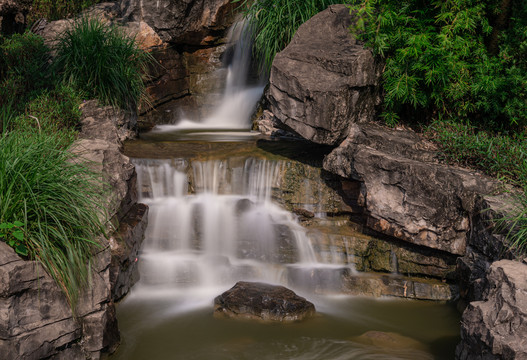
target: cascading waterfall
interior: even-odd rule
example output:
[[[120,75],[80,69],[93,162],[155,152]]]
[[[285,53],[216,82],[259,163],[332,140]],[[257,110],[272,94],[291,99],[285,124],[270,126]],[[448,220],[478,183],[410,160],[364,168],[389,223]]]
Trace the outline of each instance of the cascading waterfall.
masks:
[[[173,160],[135,160],[141,201],[150,206],[149,226],[140,260],[141,281],[133,291],[136,296],[157,294],[161,297],[184,293],[188,301],[207,306],[213,297],[240,280],[262,281],[293,286],[299,284],[287,284],[292,275],[296,281],[314,281],[308,276],[301,276],[302,271],[308,275],[313,268],[332,267],[331,259],[317,259],[312,241],[296,220],[295,216],[272,202],[272,189],[278,185],[280,169],[286,166],[285,162],[248,158],[234,166],[222,160],[203,161]]]
[[[245,155],[226,157],[222,160],[200,160],[208,154],[197,154],[192,146],[202,150],[203,138],[214,141],[247,141],[250,116],[256,102],[261,95],[263,86],[246,87],[250,55],[247,33],[238,24],[234,32],[242,44],[236,47],[227,75],[223,100],[212,116],[200,122],[184,120],[175,125],[156,126],[150,139],[155,142],[171,140],[187,146],[188,134],[201,133],[200,137],[190,137],[192,154],[173,159],[135,159],[140,200],[150,206],[149,224],[139,259],[140,280],[117,310],[121,313],[119,321],[124,341],[114,358],[119,360],[160,359],[278,359],[354,359],[358,360],[385,359],[430,359],[434,357],[418,349],[383,349],[354,342],[351,338],[370,330],[399,331],[401,323],[426,317],[426,323],[415,327],[414,336],[420,337],[435,329],[437,334],[428,340],[444,337],[449,321],[457,325],[459,318],[423,308],[407,307],[407,302],[391,305],[370,300],[315,296],[317,292],[341,291],[342,279],[353,272],[354,256],[346,236],[303,228],[294,215],[279,206],[276,197],[289,190],[280,183],[290,161],[267,160]],[[239,280],[260,281],[284,285],[308,297],[323,315],[305,323],[286,326],[268,326],[243,322],[216,321],[210,314],[214,297],[231,287]],[[314,213],[319,226],[339,227],[339,219],[326,219],[318,185],[306,180],[301,187],[307,199],[297,199],[304,209]],[[393,269],[397,273],[397,257],[393,252]],[[234,130],[220,133],[218,129]]]
[[[244,130],[250,128],[249,119],[254,109],[256,103],[261,96],[264,88],[264,84],[249,86],[247,82],[251,61],[252,34],[246,28],[245,22],[235,24],[229,35],[228,44],[235,44],[232,60],[227,68],[227,74],[226,83],[222,100],[212,115],[200,122],[184,118],[174,125],[161,125],[157,126],[152,130],[155,132],[161,132],[194,129],[215,129]]]

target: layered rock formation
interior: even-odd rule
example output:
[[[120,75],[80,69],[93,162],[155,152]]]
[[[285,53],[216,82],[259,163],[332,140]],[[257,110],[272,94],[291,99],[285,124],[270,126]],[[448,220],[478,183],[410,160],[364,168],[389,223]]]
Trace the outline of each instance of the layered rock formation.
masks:
[[[112,352],[120,342],[114,303],[126,293],[137,279],[136,259],[143,238],[147,219],[147,206],[137,203],[136,176],[133,165],[120,151],[122,141],[131,135],[129,116],[110,107],[99,108],[94,100],[83,105],[83,129],[72,150],[87,161],[95,169],[101,171],[103,178],[108,196],[105,206],[107,210],[109,239],[97,239],[101,247],[93,258],[91,284],[80,295],[74,318],[64,294],[38,262],[22,260],[6,243],[0,242],[0,312],[2,319],[0,330],[0,359],[38,359],[53,356],[70,359],[99,359],[102,352]]]
[[[462,341],[456,350],[456,358],[462,360],[499,359],[527,359],[527,279],[525,275],[527,271],[527,265],[509,260],[501,260],[492,264],[487,275],[489,286],[481,301],[472,302],[463,314],[461,331]]]
[[[499,259],[514,259],[514,254],[508,249],[505,237],[495,226],[495,219],[503,217],[512,198],[503,185],[474,171],[440,164],[437,149],[412,131],[405,129],[388,129],[362,120],[375,118],[374,107],[378,100],[379,89],[372,89],[379,84],[378,62],[351,39],[337,42],[325,33],[342,34],[345,12],[335,5],[304,24],[287,49],[277,55],[272,70],[269,89],[265,96],[269,106],[264,109],[260,128],[272,134],[277,134],[276,127],[292,131],[306,139],[336,147],[324,159],[323,170],[360,183],[359,205],[363,206],[366,226],[396,241],[405,241],[414,252],[422,251],[447,261],[436,268],[441,274],[441,266],[450,274],[448,278],[460,280],[460,291],[464,301],[472,302],[464,316],[463,343],[458,349],[458,357],[464,359],[516,359],[527,358],[527,348],[522,340],[527,334],[523,325],[527,306],[521,298],[526,268],[518,262],[491,264]],[[350,87],[359,94],[353,98],[341,91],[342,79],[358,79]],[[327,38],[327,43],[318,40],[316,51],[306,44],[305,33],[314,39]],[[318,54],[327,51],[334,56],[327,58]],[[453,274],[453,262],[457,257],[457,273]],[[337,54],[348,54],[348,64]],[[383,288],[372,284],[372,292]],[[365,280],[349,278],[351,283]],[[342,11],[340,18],[335,17],[338,11]],[[327,19],[322,25],[318,19]]]
[[[214,316],[241,319],[259,320],[266,322],[286,322],[299,321],[311,317],[315,314],[315,308],[313,304],[305,299],[297,295],[291,290],[284,287],[261,283],[255,283],[239,281],[234,287],[215,298],[214,303]]]
[[[367,225],[380,232],[409,242],[459,255],[465,255],[471,214],[474,213],[476,194],[487,194],[498,189],[498,183],[479,174],[463,169],[450,167],[436,163],[433,158],[436,152],[428,150],[433,146],[419,138],[416,134],[406,131],[394,131],[371,124],[353,124],[347,139],[325,158],[324,169],[344,177],[362,181],[362,204],[367,212]]]
[[[159,64],[151,71],[152,79],[147,90],[152,97],[152,101],[156,110],[144,109],[140,112],[144,115],[139,122],[146,127],[159,123],[168,123],[178,119],[184,114],[190,118],[199,118],[207,115],[211,105],[216,104],[223,85],[223,78],[225,74],[220,71],[223,54],[227,48],[227,31],[234,21],[237,4],[230,0],[190,0],[181,2],[169,0],[153,1],[121,0],[119,3],[121,11],[121,17],[128,28],[139,28],[148,29],[156,34],[156,41],[144,46],[155,57]]]

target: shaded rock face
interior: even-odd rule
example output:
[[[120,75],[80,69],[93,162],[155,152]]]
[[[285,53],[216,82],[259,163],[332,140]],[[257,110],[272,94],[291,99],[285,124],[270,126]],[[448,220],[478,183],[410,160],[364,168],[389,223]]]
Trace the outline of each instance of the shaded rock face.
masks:
[[[22,33],[26,25],[26,17],[29,11],[32,4],[32,0],[0,0],[0,33],[5,35],[9,35],[13,33]]]
[[[471,220],[472,224],[468,239],[467,252],[465,256],[457,259],[457,269],[460,286],[460,294],[463,300],[461,307],[465,306],[470,302],[484,299],[484,294],[485,290],[488,286],[487,273],[492,263],[502,259],[514,259],[518,256],[507,245],[506,234],[506,230],[496,228],[496,219],[503,218],[508,211],[513,202],[510,194],[505,193],[498,195],[490,195],[478,197],[475,205],[474,214]]]
[[[232,21],[233,11],[236,5],[230,0],[185,0],[181,1],[167,0],[151,1],[129,0],[121,0],[120,5],[124,18],[134,21],[144,21],[158,33],[163,41],[188,45],[209,45],[218,39],[210,33],[224,31]]]
[[[502,260],[491,264],[487,277],[489,288],[482,301],[472,302],[465,311],[462,318],[461,333],[462,341],[456,349],[456,358],[462,360],[505,359],[527,359],[527,276],[527,264],[506,260]]]
[[[76,310],[77,318],[73,318],[70,307],[63,293],[38,262],[22,260],[6,243],[0,242],[0,336],[0,359],[37,359],[50,357],[68,359],[99,359],[102,352],[112,352],[120,342],[114,303],[123,296],[137,279],[136,259],[146,225],[148,207],[137,203],[135,170],[128,158],[120,153],[121,142],[133,134],[130,130],[130,118],[125,114],[110,107],[99,108],[95,101],[87,101],[83,107],[82,131],[72,150],[88,161],[93,168],[102,172],[109,194],[106,201],[107,219],[112,219],[106,228],[110,236],[109,241],[102,238],[96,239],[101,245],[94,256],[92,266],[93,271],[91,284],[80,295]]]
[[[351,127],[349,137],[324,159],[324,169],[344,177],[362,181],[361,201],[366,210],[368,226],[380,232],[405,241],[458,255],[464,255],[467,247],[467,234],[470,228],[470,217],[474,212],[477,195],[490,193],[498,189],[497,182],[468,170],[446,166],[431,161],[436,155],[430,145],[411,132],[391,130],[372,124],[355,124]]]
[[[261,283],[244,282],[240,281],[234,287],[215,298],[214,303],[214,316],[242,319],[258,320],[268,322],[284,322],[299,321],[311,317],[315,314],[315,308],[313,304],[305,299],[296,295],[293,291],[281,286],[277,286]]]
[[[339,143],[346,137],[351,123],[372,120],[375,114],[375,108],[380,102],[380,79],[382,64],[374,58],[371,50],[366,49],[351,36],[349,29],[352,18],[346,5],[334,5],[316,15],[299,28],[290,44],[281,52],[276,55],[271,69],[270,82],[267,98],[270,104],[270,110],[279,121],[303,137],[316,143],[334,145]]]

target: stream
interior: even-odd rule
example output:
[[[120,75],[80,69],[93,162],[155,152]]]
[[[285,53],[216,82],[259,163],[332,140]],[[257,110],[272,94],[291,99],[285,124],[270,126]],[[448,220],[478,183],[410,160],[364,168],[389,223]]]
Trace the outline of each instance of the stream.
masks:
[[[138,261],[141,279],[117,308],[122,343],[111,360],[169,359],[452,359],[459,336],[459,315],[454,306],[443,303],[382,297],[352,296],[342,290],[344,280],[350,276],[362,276],[356,269],[356,260],[348,242],[332,243],[326,234],[340,233],[349,220],[327,215],[327,197],[321,189],[326,185],[322,179],[306,181],[301,170],[293,182],[287,174],[301,163],[294,158],[306,144],[301,142],[271,141],[248,129],[250,116],[264,86],[245,86],[249,58],[237,49],[227,75],[223,101],[209,118],[195,121],[183,118],[176,124],[161,125],[125,146],[125,154],[132,157],[137,170],[139,200],[150,207],[148,229]],[[284,285],[314,303],[318,314],[315,318],[293,324],[269,324],[213,318],[213,299],[240,280],[255,281]],[[310,215],[309,221],[301,221],[300,216],[290,210],[297,205]],[[346,235],[360,243],[364,236],[358,227]],[[306,159],[322,157],[324,149],[314,148]],[[399,277],[395,268],[388,276]],[[287,186],[295,183],[295,191]]]

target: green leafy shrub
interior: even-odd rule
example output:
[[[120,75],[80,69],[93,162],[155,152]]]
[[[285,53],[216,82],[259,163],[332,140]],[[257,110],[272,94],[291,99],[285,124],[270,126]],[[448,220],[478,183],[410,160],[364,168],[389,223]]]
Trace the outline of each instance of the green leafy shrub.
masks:
[[[13,247],[18,254],[24,256],[28,256],[28,250],[24,243],[24,232],[23,223],[19,221],[15,221],[12,223],[9,222],[5,223],[0,223],[0,240],[4,241],[12,247]]]
[[[40,18],[44,18],[50,21],[73,17],[85,9],[102,1],[99,0],[63,0],[59,1],[55,0],[33,0],[32,6],[28,16],[28,23],[32,23]]]
[[[54,89],[42,91],[39,95],[27,103],[25,111],[14,120],[11,127],[26,130],[32,129],[39,132],[50,133],[62,132],[65,140],[68,144],[74,141],[81,117],[81,111],[79,106],[82,101],[79,94],[69,87],[64,85],[60,85]]]
[[[384,74],[385,106],[384,116],[388,124],[394,125],[401,118],[420,122],[438,118],[464,120],[469,119],[485,127],[498,129],[527,126],[527,3],[520,1],[510,1],[512,8],[507,10],[500,9],[501,1],[465,0],[423,2],[419,0],[350,0],[350,7],[357,19],[354,29],[386,62]],[[496,19],[505,11],[512,13],[507,27]],[[494,38],[499,40],[496,47],[489,45]]]
[[[56,50],[55,67],[63,83],[69,85],[89,98],[96,98],[102,102],[128,110],[135,110],[140,102],[148,99],[143,80],[147,67],[153,60],[152,56],[138,47],[134,39],[128,37],[117,28],[97,19],[83,17],[76,22],[71,29],[66,30],[59,38]]]
[[[299,26],[315,15],[319,12],[326,9],[329,5],[342,3],[342,0],[261,0],[255,1],[251,0],[237,0],[241,3],[239,7],[244,14],[244,18],[248,20],[251,28],[255,35],[254,44],[254,51],[257,58],[262,64],[264,70],[269,70],[275,55],[287,46],[291,40]]]
[[[96,239],[104,232],[99,219],[101,198],[100,176],[91,171],[74,156],[62,147],[65,142],[60,133],[41,135],[37,132],[16,131],[0,137],[0,224],[16,224],[15,221],[22,221],[24,225],[24,237],[10,233],[16,238],[15,249],[23,250],[22,246],[26,248],[30,258],[40,261],[63,290],[72,306],[75,305],[80,289],[86,285],[89,277],[89,262]]]
[[[4,106],[9,102],[19,110],[27,100],[35,96],[39,91],[52,85],[53,80],[49,71],[49,50],[45,45],[42,37],[29,32],[22,34],[15,34],[8,38],[4,39],[0,45],[0,106]]]

